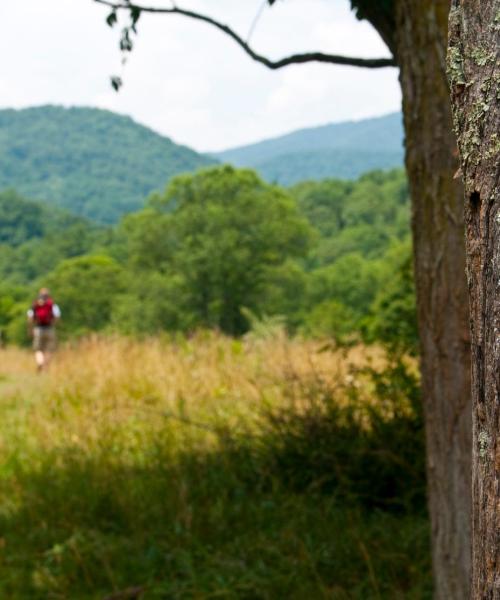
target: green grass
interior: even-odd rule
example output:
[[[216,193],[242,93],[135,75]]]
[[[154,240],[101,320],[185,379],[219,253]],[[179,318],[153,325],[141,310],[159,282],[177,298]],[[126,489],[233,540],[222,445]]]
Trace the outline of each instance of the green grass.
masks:
[[[2,477],[11,494],[19,497],[13,506],[3,506],[0,523],[4,541],[0,580],[2,598],[101,598],[112,591],[140,585],[145,587],[145,598],[421,598],[430,597],[427,554],[428,528],[425,516],[395,515],[382,511],[367,511],[354,504],[347,505],[333,496],[311,492],[295,493],[269,478],[248,484],[250,464],[242,465],[222,453],[205,458],[194,452],[172,461],[167,448],[151,445],[139,464],[122,465],[114,454],[121,454],[120,448],[103,449],[103,455],[90,460],[70,451],[49,456],[36,468],[13,463]]]
[[[91,379],[86,371],[86,387],[71,386],[69,379],[55,401],[53,381],[33,378],[4,393],[0,478],[0,598],[16,600],[73,600],[114,598],[173,599],[415,599],[431,599],[429,528],[425,508],[402,502],[397,509],[371,506],[353,493],[353,488],[330,479],[321,486],[329,462],[319,459],[337,451],[335,439],[347,444],[346,427],[357,427],[327,409],[312,413],[306,404],[294,413],[290,405],[285,428],[281,417],[284,406],[263,410],[262,429],[230,434],[221,426],[216,434],[155,414],[147,423],[140,413],[123,413],[121,421],[96,417],[96,436],[79,444],[72,429],[91,403]],[[372,433],[386,445],[394,434],[394,414],[381,420]],[[67,434],[56,441],[43,438],[46,422],[65,424]],[[376,452],[374,437],[353,454],[343,454],[358,470],[365,446]],[[379,462],[367,462],[366,478],[386,477]],[[294,379],[294,394],[303,397],[306,388],[320,394],[304,378],[299,390]],[[392,374],[393,391],[403,389]],[[316,423],[315,436],[310,435],[311,418]],[[215,353],[207,351],[207,363],[215,360]],[[345,466],[344,479],[356,473]],[[134,597],[131,588],[142,591]],[[414,477],[398,471],[400,477]]]

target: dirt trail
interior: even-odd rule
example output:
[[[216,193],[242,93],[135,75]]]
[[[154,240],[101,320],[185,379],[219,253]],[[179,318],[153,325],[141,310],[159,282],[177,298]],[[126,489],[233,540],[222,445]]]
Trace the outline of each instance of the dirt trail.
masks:
[[[0,350],[0,411],[3,412],[12,408],[18,410],[24,404],[29,405],[39,397],[41,392],[44,388],[46,379],[49,375],[45,373],[37,374],[36,369],[31,353],[21,350],[10,350]]]

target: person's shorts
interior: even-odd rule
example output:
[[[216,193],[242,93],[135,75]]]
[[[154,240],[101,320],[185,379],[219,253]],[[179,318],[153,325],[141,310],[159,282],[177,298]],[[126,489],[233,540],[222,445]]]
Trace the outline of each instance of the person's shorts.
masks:
[[[55,351],[56,345],[56,335],[54,327],[51,326],[47,327],[39,327],[34,327],[33,334],[33,347],[34,351],[51,352]]]

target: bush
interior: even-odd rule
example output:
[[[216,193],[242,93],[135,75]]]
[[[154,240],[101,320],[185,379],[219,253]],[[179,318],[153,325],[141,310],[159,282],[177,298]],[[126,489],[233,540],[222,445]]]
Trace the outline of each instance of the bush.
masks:
[[[381,371],[368,367],[354,373],[337,389],[331,389],[319,379],[300,386],[290,385],[290,406],[269,411],[265,414],[266,432],[261,441],[261,451],[266,472],[279,479],[296,492],[310,490],[339,496],[370,509],[399,510],[425,512],[425,462],[423,420],[417,378],[399,357]],[[368,382],[373,392],[373,401],[368,401],[362,388]],[[366,380],[360,384],[360,377]]]
[[[304,328],[305,332],[320,338],[326,336],[331,337],[337,344],[344,344],[352,337],[355,330],[356,320],[356,315],[350,308],[335,300],[327,300],[315,306],[311,312],[306,318]]]

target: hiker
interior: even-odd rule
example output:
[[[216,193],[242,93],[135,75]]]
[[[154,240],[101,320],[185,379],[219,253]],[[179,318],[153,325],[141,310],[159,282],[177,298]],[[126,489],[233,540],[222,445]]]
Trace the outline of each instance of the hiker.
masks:
[[[29,332],[33,339],[33,346],[38,371],[40,372],[47,367],[50,360],[51,353],[55,350],[56,344],[56,338],[55,325],[61,314],[59,307],[53,301],[47,288],[41,288],[37,298],[33,303],[27,314],[29,326]]]

